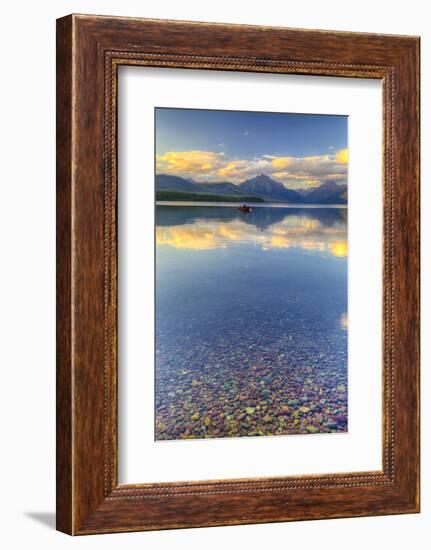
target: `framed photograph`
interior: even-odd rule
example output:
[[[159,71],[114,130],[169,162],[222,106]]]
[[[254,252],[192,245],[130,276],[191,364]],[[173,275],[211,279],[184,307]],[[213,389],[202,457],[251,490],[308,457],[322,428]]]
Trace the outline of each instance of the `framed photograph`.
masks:
[[[99,533],[419,512],[419,39],[415,37],[78,15],[57,20],[57,529],[72,535]]]

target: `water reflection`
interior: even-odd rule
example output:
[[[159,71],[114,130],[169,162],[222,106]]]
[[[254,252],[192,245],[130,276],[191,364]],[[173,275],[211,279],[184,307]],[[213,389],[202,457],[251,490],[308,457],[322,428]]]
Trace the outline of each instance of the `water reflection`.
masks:
[[[243,214],[231,207],[178,207],[158,206],[157,210],[156,227],[156,245],[168,245],[179,249],[206,250],[231,247],[240,244],[254,244],[264,250],[290,248],[300,248],[304,250],[326,252],[338,257],[347,257],[347,236],[346,232],[347,210],[330,208],[314,209],[266,208],[255,208],[251,213]]]
[[[347,428],[347,209],[313,208],[258,207],[248,214],[242,214],[234,207],[208,206],[156,206],[156,404],[155,439],[160,440],[344,432]]]

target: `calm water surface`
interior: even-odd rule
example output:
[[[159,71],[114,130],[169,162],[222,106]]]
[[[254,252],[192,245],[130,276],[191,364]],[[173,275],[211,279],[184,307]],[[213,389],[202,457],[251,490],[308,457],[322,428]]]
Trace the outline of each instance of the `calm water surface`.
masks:
[[[254,207],[251,213],[241,214],[236,206],[192,205],[157,205],[156,211],[156,440],[339,432],[347,431],[347,208]]]

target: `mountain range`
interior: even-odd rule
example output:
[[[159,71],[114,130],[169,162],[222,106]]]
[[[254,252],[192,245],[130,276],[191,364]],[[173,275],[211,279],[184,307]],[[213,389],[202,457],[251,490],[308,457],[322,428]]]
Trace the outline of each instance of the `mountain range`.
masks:
[[[225,197],[234,198],[238,200],[255,198],[267,202],[276,202],[305,204],[347,204],[347,184],[338,184],[332,180],[326,181],[317,187],[306,190],[302,189],[296,190],[286,188],[283,184],[263,174],[236,184],[227,181],[214,183],[204,182],[198,182],[177,176],[162,174],[157,174],[155,178],[157,200],[169,196],[169,192],[175,194],[175,200],[181,200],[182,193],[188,196],[183,200],[189,200],[191,196],[196,195],[195,201],[199,199],[198,195],[214,195],[221,200]]]

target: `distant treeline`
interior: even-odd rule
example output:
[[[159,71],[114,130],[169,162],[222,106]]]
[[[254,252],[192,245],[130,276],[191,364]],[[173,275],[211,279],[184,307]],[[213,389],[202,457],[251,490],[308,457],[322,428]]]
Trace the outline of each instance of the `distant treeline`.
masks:
[[[261,203],[265,202],[264,199],[257,197],[252,197],[242,196],[240,197],[210,194],[191,193],[171,191],[158,191],[156,194],[156,201],[187,201],[210,202],[238,202],[242,203],[247,202]]]

